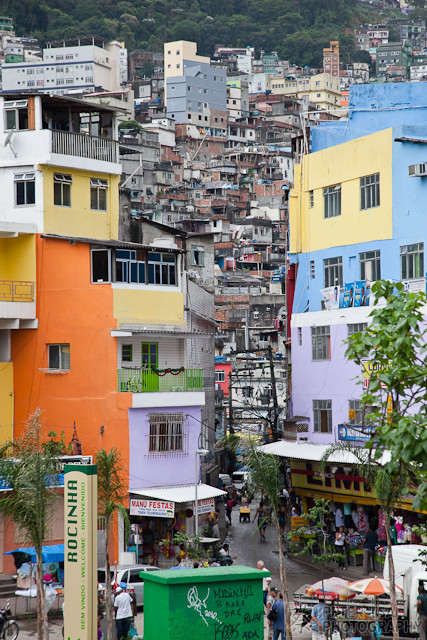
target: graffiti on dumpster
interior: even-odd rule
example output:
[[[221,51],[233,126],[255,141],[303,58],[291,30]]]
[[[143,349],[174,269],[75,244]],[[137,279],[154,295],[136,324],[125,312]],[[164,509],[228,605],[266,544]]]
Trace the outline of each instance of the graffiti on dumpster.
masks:
[[[187,599],[189,603],[187,607],[195,610],[201,617],[207,626],[209,626],[209,620],[215,621],[221,625],[222,623],[218,618],[217,612],[212,611],[208,610],[206,603],[210,593],[210,589],[208,587],[208,591],[206,596],[202,601],[199,597],[197,587],[193,585],[189,590],[187,594]]]

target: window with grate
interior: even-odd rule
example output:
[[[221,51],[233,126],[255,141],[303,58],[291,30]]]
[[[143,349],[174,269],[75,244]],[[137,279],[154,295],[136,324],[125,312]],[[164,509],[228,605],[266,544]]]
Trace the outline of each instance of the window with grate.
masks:
[[[313,260],[314,261],[310,261],[310,278],[313,279],[315,278],[315,261]]]
[[[348,336],[354,335],[354,334],[363,332],[367,327],[367,323],[352,323],[354,324],[349,324],[347,325],[348,329]]]
[[[400,247],[401,265],[401,279],[404,280],[423,277],[424,273],[424,243],[419,243]]]
[[[330,326],[318,326],[316,327],[312,327],[312,360],[330,360],[331,355],[330,352]]]
[[[153,413],[149,415],[149,452],[154,453],[184,452],[184,428],[183,413]]]
[[[324,218],[328,218],[335,217],[341,215],[341,184],[332,186],[323,189],[324,209]]]
[[[380,200],[379,173],[378,173],[360,178],[360,207],[362,211],[367,209],[376,207],[380,205]]]
[[[332,401],[328,399],[329,400],[313,400],[313,415],[314,433],[332,433]]]
[[[342,257],[337,257],[324,259],[324,286],[325,288],[333,286],[343,286],[343,278]]]
[[[361,280],[366,280],[371,282],[376,281],[381,279],[380,249],[368,252],[360,253],[360,268]]]

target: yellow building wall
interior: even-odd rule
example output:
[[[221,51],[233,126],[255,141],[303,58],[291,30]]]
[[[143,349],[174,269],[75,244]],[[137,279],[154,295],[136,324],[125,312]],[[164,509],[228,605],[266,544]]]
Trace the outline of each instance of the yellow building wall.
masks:
[[[118,239],[119,193],[118,189],[120,176],[93,172],[81,171],[49,166],[42,168],[44,172],[44,223],[45,233],[69,236],[99,239]],[[71,207],[54,206],[54,173],[64,173],[72,176],[73,182],[71,186]],[[90,209],[90,177],[108,180],[109,184],[107,199],[107,211],[99,211]]]
[[[185,326],[186,324],[184,317],[184,296],[182,292],[158,291],[140,291],[133,289],[119,289],[113,288],[113,314],[117,321],[118,328],[123,324],[171,325],[176,326]]]
[[[36,276],[35,235],[31,234],[21,234],[13,238],[0,238],[0,280],[28,281],[35,282]]]
[[[0,362],[0,443],[2,443],[13,439],[13,416],[14,406],[13,383],[13,363],[9,362]]]
[[[335,246],[347,245],[392,238],[392,128],[304,156],[302,165],[295,165],[294,176],[294,187],[291,191],[289,204],[291,237],[290,249],[292,253],[303,253],[326,249]],[[365,210],[360,210],[360,177],[380,172],[380,206]],[[323,202],[323,188],[341,183],[341,216],[324,219]],[[314,193],[314,207],[309,207],[309,191]]]

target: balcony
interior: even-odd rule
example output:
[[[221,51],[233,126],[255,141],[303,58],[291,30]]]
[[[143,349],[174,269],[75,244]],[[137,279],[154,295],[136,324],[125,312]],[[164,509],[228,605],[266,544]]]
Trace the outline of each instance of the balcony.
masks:
[[[52,153],[56,154],[67,155],[96,160],[114,163],[118,163],[118,142],[114,140],[90,135],[59,130],[52,130]]]
[[[180,369],[163,370],[158,375],[154,370],[142,369],[119,369],[117,373],[118,375],[118,392],[124,392],[140,393],[151,392],[163,392],[203,390],[204,386],[203,373],[203,369],[184,369],[182,366]]]
[[[36,320],[35,283],[30,281],[0,280],[0,319],[2,322],[2,328],[18,328],[23,325],[18,321]],[[5,326],[4,322],[8,323]]]
[[[34,282],[26,281],[0,280],[0,301],[5,302],[34,302]]]
[[[365,442],[370,440],[374,430],[373,427],[369,427],[342,425],[338,425],[338,439],[344,441],[358,441]]]

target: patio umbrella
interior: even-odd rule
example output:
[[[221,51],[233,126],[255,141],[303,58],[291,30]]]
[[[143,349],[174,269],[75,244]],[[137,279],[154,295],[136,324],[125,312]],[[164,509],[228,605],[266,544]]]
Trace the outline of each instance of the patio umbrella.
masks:
[[[316,595],[320,595],[316,592],[323,593],[332,593],[342,597],[349,597],[350,595],[354,595],[354,591],[349,587],[348,581],[338,577],[331,577],[329,578],[325,578],[322,582],[321,580],[313,584],[307,588],[306,593],[316,593]]]
[[[385,594],[390,595],[390,582],[386,579],[374,577],[372,578],[361,579],[348,584],[349,588],[354,591],[367,595],[376,596],[380,596]],[[400,595],[403,594],[403,589],[399,586],[395,584],[396,595]]]

